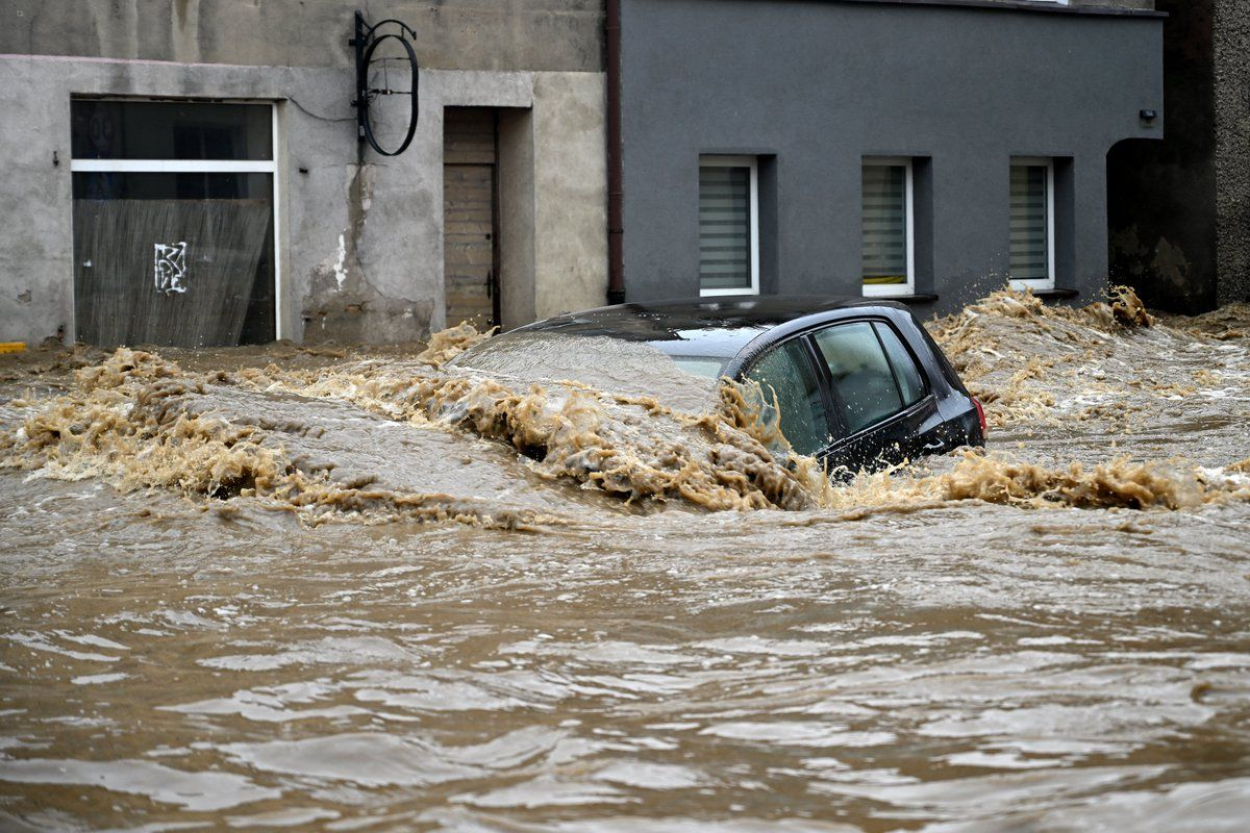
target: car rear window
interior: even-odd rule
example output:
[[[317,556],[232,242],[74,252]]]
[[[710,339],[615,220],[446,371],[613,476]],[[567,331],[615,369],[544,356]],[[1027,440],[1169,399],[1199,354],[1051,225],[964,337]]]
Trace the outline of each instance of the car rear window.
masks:
[[[773,413],[771,407],[766,407],[765,420],[778,419],[781,432],[798,454],[813,455],[829,445],[831,437],[827,414],[819,380],[802,342],[797,340],[786,343],[766,354],[746,373],[746,378],[759,383],[767,399],[776,398],[777,411]]]
[[[815,339],[821,355],[828,366],[832,382],[842,402],[845,422],[849,433],[854,434],[902,410],[904,405],[890,365],[871,323],[863,321],[833,326],[816,334]]]

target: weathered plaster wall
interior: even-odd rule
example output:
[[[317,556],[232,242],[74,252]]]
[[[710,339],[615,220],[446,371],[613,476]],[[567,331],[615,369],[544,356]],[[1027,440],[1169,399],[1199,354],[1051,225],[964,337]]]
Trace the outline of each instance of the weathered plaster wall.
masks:
[[[546,233],[577,234],[577,242],[517,240],[535,251],[533,266],[515,277],[532,297],[546,274],[569,280],[568,288],[542,291],[577,301],[602,299],[606,283],[606,233],[604,224],[592,221],[606,200],[606,176],[589,157],[593,143],[602,157],[602,73],[422,72],[421,118],[413,146],[400,157],[382,158],[368,152],[364,166],[357,165],[354,117],[349,106],[352,72],[343,69],[241,67],[0,55],[0,150],[10,162],[0,193],[0,301],[0,340],[39,341],[58,332],[73,337],[70,139],[70,97],[75,94],[268,99],[279,101],[279,184],[282,221],[280,295],[282,336],[298,340],[378,343],[420,339],[444,325],[443,271],[442,118],[446,105],[534,109],[533,123],[542,144],[543,166],[531,174],[534,212]],[[564,158],[569,165],[568,178],[549,173]],[[514,229],[513,234],[534,235],[534,225]],[[575,218],[559,229],[563,211]]]
[[[279,159],[292,161],[279,176],[280,200],[285,207],[283,235],[277,242],[285,256],[279,294],[282,311],[278,328],[287,337],[300,335],[297,287],[317,272],[332,272],[339,236],[349,225],[346,192],[354,175],[341,148],[354,148],[354,122],[339,91],[351,80],[346,71],[203,66],[20,56],[0,56],[0,110],[7,115],[0,124],[0,150],[9,161],[9,173],[0,189],[0,208],[7,221],[0,225],[0,338],[35,342],[60,332],[70,339],[74,336],[70,101],[73,93],[187,97],[292,98],[308,113],[289,103],[281,105],[280,122],[285,126],[278,149]],[[418,298],[432,290],[417,285],[407,297]],[[296,164],[309,167],[308,176],[294,174]]]
[[[353,161],[341,166],[342,180],[323,187],[339,187],[338,201],[346,208],[331,236],[335,246],[306,272],[297,271],[292,290],[299,300],[305,341],[333,340],[342,343],[392,342],[419,339],[444,326],[443,261],[443,110],[449,106],[531,107],[533,103],[533,74],[426,71],[421,76],[421,106],[418,132],[410,149],[398,157],[382,158],[367,150],[365,165],[359,169]],[[297,217],[320,223],[327,207],[319,189],[292,194],[293,240],[322,239],[303,236]],[[326,156],[342,158],[347,147],[355,150],[354,140],[325,149]],[[293,156],[291,167],[301,164]]]
[[[330,0],[122,0],[99,3],[0,0],[0,148],[14,167],[0,189],[0,209],[15,220],[0,229],[0,337],[33,340],[73,330],[69,101],[74,94],[247,99],[280,101],[280,332],[285,338],[381,343],[421,338],[444,324],[443,271],[442,119],[444,106],[496,106],[525,124],[520,147],[503,146],[504,306],[511,325],[528,322],[548,308],[600,303],[606,286],[605,173],[603,166],[603,0],[396,0],[383,5],[359,3],[373,22],[393,16],[415,27],[421,68],[421,117],[415,142],[401,157],[383,158],[369,150],[358,165],[353,109],[352,14],[357,5]],[[568,281],[567,286],[545,288],[546,280]]]
[[[533,110],[500,110],[499,127],[499,168],[501,304],[501,325],[506,330],[537,320],[535,301],[535,238],[533,233],[535,210],[534,178],[535,158]]]
[[[534,146],[540,150],[535,159],[534,180],[536,200],[533,230],[535,245],[535,317],[540,319],[562,312],[601,306],[605,301],[607,288],[606,187],[606,125],[603,117],[606,92],[604,78],[601,74],[544,73],[536,75],[534,93]]]
[[[3,0],[0,4],[0,53],[97,56],[109,58],[277,66],[350,68],[353,60],[345,42],[350,38],[354,10],[360,7],[373,22],[390,16],[415,27],[422,66],[437,69],[581,71],[602,71],[603,0],[391,0],[385,3],[344,3],[339,0],[115,0],[104,2],[74,0]]]
[[[603,305],[607,288],[605,88],[602,73],[538,73],[534,75],[533,108],[527,111],[502,111],[500,122],[500,173],[502,326],[508,329],[562,312]]]
[[[1218,244],[1218,303],[1222,304],[1238,301],[1250,301],[1250,48],[1250,0],[1216,0],[1214,33],[1215,73],[1215,143],[1216,205]]]

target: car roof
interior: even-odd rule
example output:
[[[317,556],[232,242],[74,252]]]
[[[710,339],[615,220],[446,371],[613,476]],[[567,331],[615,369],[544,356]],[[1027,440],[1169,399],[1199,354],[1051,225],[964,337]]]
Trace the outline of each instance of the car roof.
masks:
[[[729,296],[614,305],[561,315],[523,327],[521,331],[542,331],[574,336],[605,336],[624,340],[647,342],[670,355],[733,358],[759,334],[805,317],[842,310],[869,307],[907,309],[900,304],[880,299],[849,296]]]

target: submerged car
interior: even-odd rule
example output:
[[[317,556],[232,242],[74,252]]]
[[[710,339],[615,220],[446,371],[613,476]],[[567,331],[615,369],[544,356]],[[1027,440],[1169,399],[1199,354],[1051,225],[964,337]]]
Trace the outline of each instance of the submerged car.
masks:
[[[706,394],[720,378],[758,383],[765,398],[766,419],[773,420],[796,452],[818,458],[828,470],[874,468],[960,447],[984,445],[985,423],[983,408],[967,391],[943,353],[908,308],[898,303],[874,299],[766,296],[616,305],[558,316],[499,335],[458,356],[455,365],[515,375],[539,373],[549,379],[574,378],[612,390],[633,386],[632,393],[650,393],[649,386],[664,387],[669,401],[688,386]],[[660,372],[660,363],[677,372]]]

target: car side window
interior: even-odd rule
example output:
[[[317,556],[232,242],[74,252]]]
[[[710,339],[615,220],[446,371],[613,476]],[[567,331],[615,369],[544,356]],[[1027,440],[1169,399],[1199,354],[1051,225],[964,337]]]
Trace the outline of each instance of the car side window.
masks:
[[[766,354],[752,366],[745,378],[758,382],[767,400],[775,397],[780,431],[798,454],[813,455],[831,443],[831,434],[820,383],[803,342],[796,340],[785,343]],[[766,419],[773,414],[766,413]]]
[[[882,322],[875,322],[874,325],[888,356],[889,362],[893,369],[902,394],[904,407],[908,407],[923,398],[925,391],[923,380],[914,360],[892,327]]]
[[[868,322],[855,322],[833,326],[817,333],[815,337],[820,353],[828,367],[833,385],[841,399],[848,432],[853,434],[902,410],[904,406],[890,366],[872,325]]]

